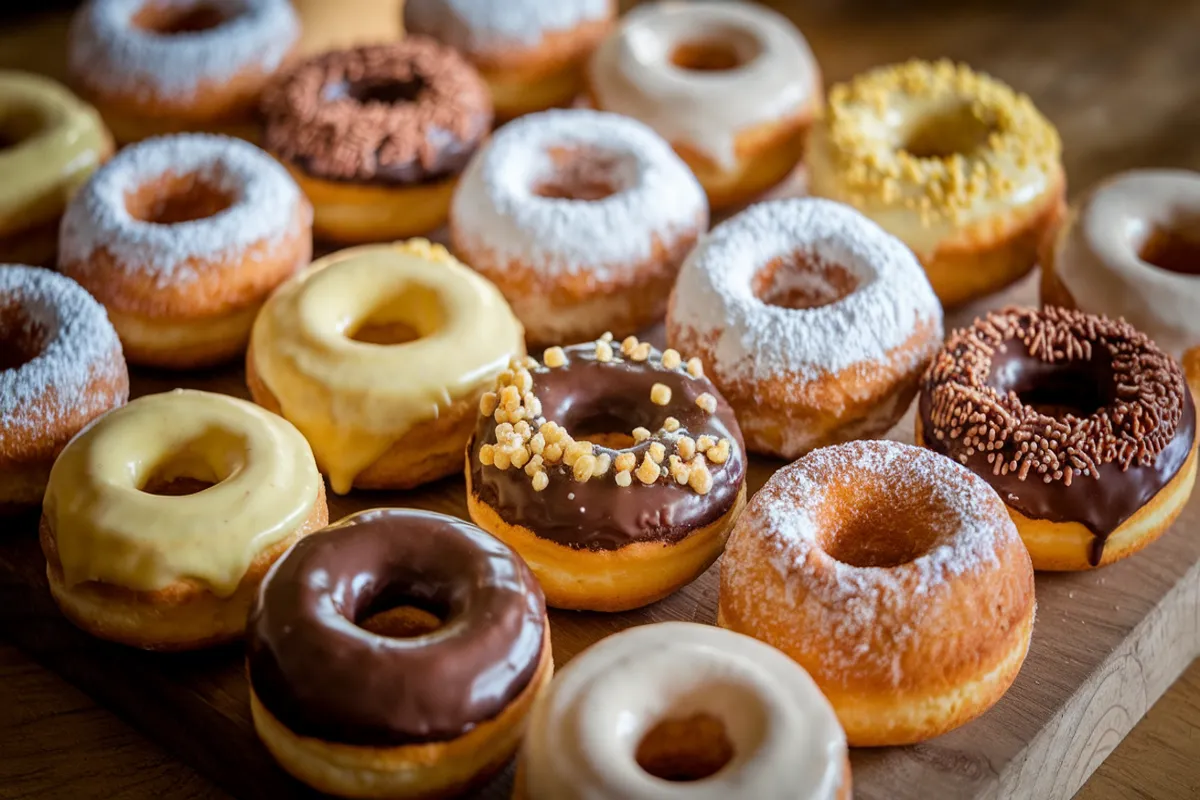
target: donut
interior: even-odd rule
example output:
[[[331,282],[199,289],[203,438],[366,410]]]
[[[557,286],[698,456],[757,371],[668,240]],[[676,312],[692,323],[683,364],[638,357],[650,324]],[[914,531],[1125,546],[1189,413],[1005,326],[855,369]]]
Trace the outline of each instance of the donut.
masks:
[[[687,258],[670,299],[667,323],[668,341],[677,351],[696,353],[735,411],[750,451],[792,459],[814,448],[851,439],[877,436],[892,427],[910,404],[924,368],[942,342],[942,311],[914,256],[904,245],[849,207],[820,199],[791,199],[761,203],[715,228]]]
[[[640,331],[663,318],[667,299],[680,265],[708,224],[708,207],[702,188],[669,146],[644,124],[612,114],[581,109],[550,111],[528,116],[503,127],[467,168],[451,207],[450,230],[454,252],[464,261],[498,285],[525,326],[530,342],[544,343],[593,339],[608,330],[622,336]]]
[[[978,319],[972,326],[952,333],[921,381],[917,423],[917,442],[962,463],[992,485],[1006,504],[1038,570],[1083,570],[1116,562],[1155,541],[1177,516],[1190,496],[1196,477],[1196,409],[1179,364],[1128,323],[1072,310],[1049,307],[1043,309],[1007,308]]]
[[[717,624],[758,639],[783,651],[805,668],[834,707],[851,747],[913,744],[947,732],[986,712],[1008,690],[1028,653],[1035,611],[1034,578],[1029,556],[1000,499],[984,480],[951,460],[913,446],[886,440],[850,442],[816,451],[776,472],[754,497],[735,526],[722,561]]]
[[[0,174],[5,178],[0,183],[0,263],[23,263],[52,266],[57,248],[58,224],[69,197],[113,151],[113,143],[96,110],[73,95],[64,87],[48,78],[24,72],[0,70]]]
[[[476,523],[520,553],[539,580],[551,607],[620,612],[662,599],[704,572],[719,557],[732,522],[745,503],[746,457],[734,413],[705,375],[699,358],[685,360],[674,350],[659,351],[631,336],[618,345],[606,335],[593,343],[547,348],[540,363],[528,357],[512,365],[480,399],[478,423],[467,451],[466,477],[469,515]]]
[[[291,0],[300,20],[301,34],[298,51],[305,57],[332,50],[343,49],[374,43],[396,41],[403,35],[401,6],[405,0],[341,0],[334,4],[326,0]]]
[[[326,256],[276,290],[256,320],[246,362],[247,381],[253,400],[293,422],[308,439],[333,491],[342,495],[354,487],[366,489],[410,488],[460,471],[480,397],[513,358],[525,354],[521,328],[497,288],[452,258],[444,248],[419,239],[402,244],[361,246]]]
[[[655,800],[678,795],[667,787],[684,782],[687,797],[769,800],[851,800],[851,781],[846,739],[832,707],[803,669],[782,653],[754,639],[705,624],[666,622],[628,629],[604,639],[574,658],[533,706],[518,762],[513,800],[548,798],[563,800]]]
[[[269,573],[256,600],[248,624],[247,656],[252,714],[257,733],[277,761],[293,776],[322,792],[350,798],[424,798],[458,796],[501,769],[515,750],[531,705],[553,676],[550,634],[542,593],[527,567],[509,548],[466,522],[437,513],[399,509],[381,509],[355,514],[299,542]]]
[[[243,635],[249,606],[268,568],[295,542],[328,523],[324,488],[308,445],[292,425],[248,402],[224,395],[183,389],[144,396],[100,418],[67,445],[51,470],[40,525],[40,539],[52,596],[68,619],[93,636],[151,650],[190,650],[238,639]]]
[[[424,37],[413,36],[399,42],[324,53],[297,65],[263,95],[264,144],[288,169],[315,206],[315,231],[320,238],[342,243],[364,243],[428,233],[445,222],[458,176],[490,130],[493,115],[486,86],[471,66],[454,51]]]
[[[703,185],[713,209],[744,204],[788,176],[801,159],[808,130],[822,104],[821,74],[805,39],[787,19],[777,12],[752,3],[730,1],[718,3],[651,3],[635,9],[621,20],[618,29],[597,48],[588,73],[588,88],[596,107],[635,118],[648,124],[672,144]]]
[[[1065,212],[1065,181],[1058,133],[1027,97],[994,79],[948,61],[931,62],[913,61],[869,71],[831,89],[827,112],[814,127],[806,155],[810,194],[852,204],[914,250],[944,306],[953,306],[995,292],[1028,273],[1037,262],[1041,240],[1058,226]]]
[[[289,0],[223,0],[219,3],[202,0],[90,0],[76,14],[71,26],[68,47],[68,66],[73,84],[96,106],[119,142],[134,142],[151,136],[188,131],[206,131],[255,138],[255,112],[261,92],[293,52],[299,37],[299,23]]]
[[[45,269],[0,263],[0,516],[40,504],[53,462],[68,441],[90,421],[126,401],[130,384],[120,343],[101,306],[74,281]]]
[[[89,180],[70,202],[62,222],[59,249],[59,270],[78,281],[105,306],[131,363],[175,369],[197,368],[227,361],[243,353],[256,312],[272,289],[310,261],[312,209],[283,169],[258,148],[237,139],[206,134],[184,134],[148,140],[124,149]]]

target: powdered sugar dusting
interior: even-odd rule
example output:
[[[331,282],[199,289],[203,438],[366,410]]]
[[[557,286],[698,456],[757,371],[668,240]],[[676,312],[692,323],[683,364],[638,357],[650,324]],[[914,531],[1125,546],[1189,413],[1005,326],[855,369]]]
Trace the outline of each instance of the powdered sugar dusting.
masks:
[[[464,52],[473,53],[516,45],[536,46],[547,33],[567,31],[587,22],[605,19],[613,14],[613,0],[407,0],[404,10],[406,30],[432,36]]]

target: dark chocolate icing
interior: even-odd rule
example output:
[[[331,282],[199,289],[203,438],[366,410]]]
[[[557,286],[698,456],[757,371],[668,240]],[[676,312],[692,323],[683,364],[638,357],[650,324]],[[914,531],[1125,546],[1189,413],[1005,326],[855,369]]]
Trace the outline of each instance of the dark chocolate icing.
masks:
[[[656,350],[646,362],[629,361],[616,354],[611,362],[597,361],[593,343],[565,348],[567,364],[552,369],[539,365],[530,370],[545,419],[562,424],[577,441],[595,433],[628,432],[639,426],[655,432],[652,438],[622,451],[596,446],[596,454],[633,452],[640,464],[652,441],[660,441],[661,428],[668,415],[682,423],[676,434],[730,440],[730,456],[723,465],[709,464],[714,486],[705,496],[668,478],[645,486],[635,477],[630,487],[616,485],[611,469],[607,475],[582,482],[574,481],[569,468],[562,464],[547,467],[549,482],[545,490],[535,493],[529,477],[520,469],[501,470],[479,463],[479,446],[496,441],[494,418],[480,416],[469,451],[471,490],[505,520],[529,529],[541,537],[576,549],[615,550],[632,543],[650,541],[677,542],[694,529],[714,522],[734,505],[747,473],[743,439],[732,409],[707,377],[692,378],[684,368],[665,369]],[[671,388],[671,401],[664,407],[650,402],[650,391],[655,382]],[[696,405],[696,398],[706,392],[717,398],[717,411],[711,415]],[[673,453],[674,444],[668,439],[662,440],[668,454]]]
[[[383,746],[453,739],[498,714],[526,688],[536,671],[543,643],[545,606],[541,589],[522,560],[511,549],[466,521],[430,512],[393,509],[362,512],[301,540],[271,570],[260,589],[248,623],[248,666],[253,689],[265,707],[292,732],[333,742]],[[410,639],[374,635],[355,624],[377,608],[408,604],[439,614],[444,625],[430,633]]]

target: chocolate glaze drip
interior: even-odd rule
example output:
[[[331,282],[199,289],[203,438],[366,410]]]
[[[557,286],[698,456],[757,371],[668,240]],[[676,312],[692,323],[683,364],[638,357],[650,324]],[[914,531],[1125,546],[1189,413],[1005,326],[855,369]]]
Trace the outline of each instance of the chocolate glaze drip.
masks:
[[[730,439],[730,456],[723,465],[710,464],[714,486],[705,496],[666,477],[648,486],[634,478],[631,487],[617,486],[612,473],[578,483],[564,464],[548,466],[549,485],[541,492],[534,492],[530,478],[520,469],[501,470],[479,463],[479,446],[496,441],[494,417],[480,417],[469,451],[471,490],[505,520],[529,529],[541,537],[576,549],[615,550],[632,543],[650,541],[677,542],[692,530],[711,523],[731,509],[745,480],[746,468],[743,439],[732,410],[707,377],[693,378],[683,369],[662,368],[660,353],[653,351],[648,361],[636,362],[616,356],[608,363],[597,361],[592,343],[565,348],[567,364],[552,369],[541,366],[530,369],[545,418],[564,426],[577,441],[595,433],[628,432],[639,425],[657,434],[623,451],[597,446],[596,454],[633,452],[640,464],[652,441],[662,441],[669,455],[675,449],[670,437],[662,437],[660,429],[668,415],[680,420],[681,426],[674,434]],[[672,389],[671,401],[664,407],[649,401],[652,384],[661,383]],[[709,414],[696,406],[696,398],[706,392],[718,398],[717,412]]]
[[[523,561],[505,545],[463,520],[430,512],[392,509],[359,513],[301,540],[269,573],[259,592],[248,623],[248,660],[251,685],[264,706],[292,732],[332,742],[384,746],[454,739],[499,713],[526,688],[536,671],[543,643],[545,609],[542,591]],[[408,604],[436,613],[445,621],[436,631],[412,638],[390,638],[369,633],[355,623],[376,609]]]

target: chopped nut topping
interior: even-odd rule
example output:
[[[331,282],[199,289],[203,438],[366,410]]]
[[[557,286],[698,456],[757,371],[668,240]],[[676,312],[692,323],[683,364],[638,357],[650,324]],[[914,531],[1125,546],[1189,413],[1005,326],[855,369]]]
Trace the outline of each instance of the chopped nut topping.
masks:
[[[661,406],[665,406],[670,402],[672,394],[670,388],[663,384],[659,383],[655,383],[651,389],[650,398],[653,403]]]
[[[546,366],[552,368],[562,367],[566,362],[565,353],[562,347],[554,346],[545,350],[543,354],[543,361]]]
[[[511,457],[508,451],[503,449],[494,448],[493,453],[493,464],[497,469],[506,470],[511,466]]]
[[[543,452],[544,460],[548,463],[552,464],[560,462],[563,456],[563,449],[561,445],[557,443],[554,443],[545,445]]]
[[[530,418],[541,416],[542,408],[541,401],[531,392],[527,391],[524,395],[524,405]]]
[[[608,343],[613,341],[614,337],[611,331],[605,331],[600,338],[600,342],[601,341]]]
[[[532,376],[528,370],[522,368],[516,372],[514,377],[513,386],[517,388],[522,395],[528,392],[532,389]]]
[[[711,394],[706,392],[699,395],[696,399],[696,405],[709,414],[715,413],[717,409],[717,399]]]
[[[509,413],[511,413],[521,405],[521,391],[514,385],[508,385],[503,388],[499,395],[499,406]]]
[[[611,361],[613,357],[613,350],[610,344],[606,341],[603,340],[596,343],[595,354],[597,360],[606,363]]]
[[[529,462],[531,455],[529,451],[523,446],[519,446],[510,450],[510,460],[513,467],[520,469],[524,467]]]
[[[639,426],[632,431],[632,436],[636,444],[648,439],[651,437],[651,433],[648,429]]]
[[[691,470],[677,455],[671,455],[669,459],[669,470],[671,475],[679,485],[687,485],[690,479]]]
[[[485,466],[490,466],[494,464],[494,449],[493,445],[487,444],[483,444],[479,450],[479,459],[481,464]]]
[[[578,482],[584,482],[591,478],[596,466],[597,459],[592,455],[588,454],[581,454],[574,462],[572,467],[574,479]]]
[[[622,355],[630,356],[637,347],[639,343],[637,337],[632,335],[625,338],[622,342],[620,347]]]
[[[665,419],[662,428],[668,432],[674,432],[680,428],[680,421],[674,417],[669,416]]]
[[[515,435],[520,436],[523,441],[527,440],[531,437],[532,431],[529,423],[523,420],[520,420],[513,425]]]
[[[636,362],[643,362],[649,359],[651,352],[651,345],[645,342],[641,342],[634,347],[629,357]]]
[[[631,471],[636,467],[637,463],[636,457],[633,453],[625,452],[617,455],[614,464],[615,469],[619,471]]]
[[[651,442],[647,451],[648,456],[656,463],[660,464],[666,455],[665,446],[660,442]]]
[[[648,454],[643,460],[636,473],[637,478],[644,484],[648,485],[653,483],[660,477],[660,466],[652,460]]]
[[[702,361],[697,357],[693,357],[687,361],[687,370],[690,376],[694,378],[699,378],[704,375],[704,371]]]
[[[675,369],[679,367],[681,363],[681,356],[675,349],[669,348],[662,352],[661,362],[663,367],[669,369]]]
[[[533,476],[532,487],[535,492],[542,492],[548,485],[548,478],[547,473],[543,471],[539,471]]]
[[[488,391],[481,396],[479,408],[481,415],[488,417],[492,416],[498,405],[498,399],[496,393]]]
[[[574,466],[579,458],[583,456],[592,456],[594,452],[594,447],[592,443],[587,441],[577,441],[569,444],[564,451],[563,460],[568,466]]]
[[[690,437],[684,436],[676,441],[676,451],[682,459],[689,460],[696,454],[696,441]]]
[[[533,455],[529,462],[524,467],[526,474],[531,477],[543,469],[543,458],[539,455]]]
[[[605,453],[596,457],[596,463],[592,475],[594,477],[601,477],[607,473],[612,463],[612,458],[609,454]]]
[[[620,487],[629,487],[632,483],[631,471],[625,470],[616,472],[615,481]]]
[[[699,494],[704,495],[711,490],[713,483],[712,475],[702,461],[695,460],[690,464],[688,485]]]
[[[715,440],[710,436],[706,435],[702,435],[696,439],[696,449],[699,453],[703,453],[716,444]]]
[[[523,367],[528,370],[534,369],[538,366],[538,362],[529,355],[524,355],[519,361],[519,366]]]
[[[730,443],[728,439],[722,439],[715,445],[707,449],[705,455],[709,461],[715,464],[720,464],[724,463],[728,460],[730,453]]]
[[[539,456],[541,456],[546,445],[544,434],[539,431],[531,436],[529,444],[531,451]]]

